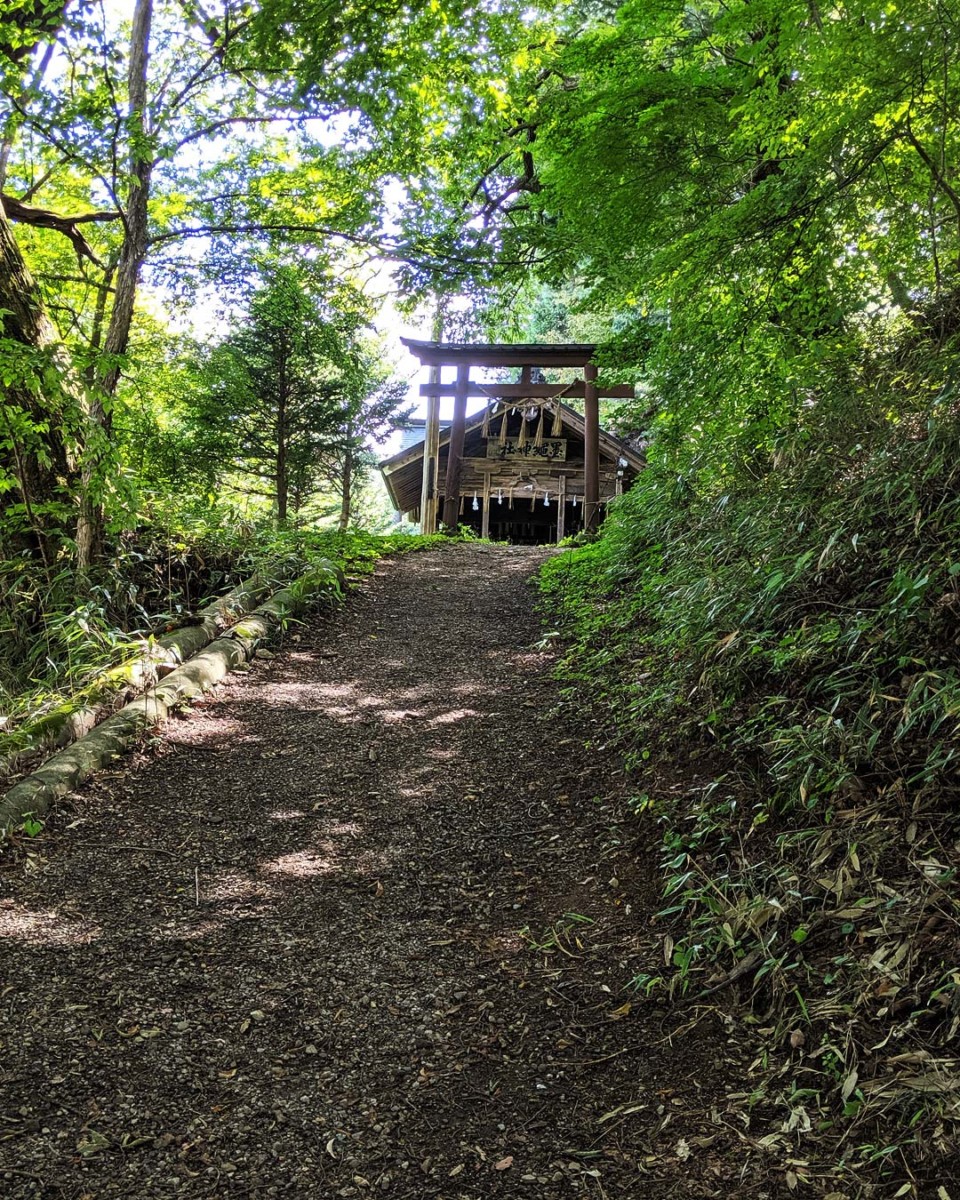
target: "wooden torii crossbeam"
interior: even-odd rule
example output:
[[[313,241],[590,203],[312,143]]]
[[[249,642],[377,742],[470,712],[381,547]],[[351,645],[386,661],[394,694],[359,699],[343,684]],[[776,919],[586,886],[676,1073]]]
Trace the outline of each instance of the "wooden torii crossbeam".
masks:
[[[420,386],[420,395],[428,399],[421,506],[422,532],[435,532],[439,452],[439,401],[442,396],[454,396],[454,412],[450,430],[443,521],[449,532],[457,530],[467,402],[471,396],[497,400],[548,399],[560,396],[584,399],[585,450],[584,529],[595,532],[600,511],[599,490],[600,459],[599,440],[599,398],[632,398],[635,390],[628,385],[600,388],[597,383],[597,366],[592,360],[596,344],[484,344],[448,343],[402,338],[403,343],[422,365],[431,367],[431,382]],[[521,383],[476,384],[470,381],[471,367],[521,368]],[[583,378],[571,384],[544,384],[531,382],[533,368],[582,368]],[[454,365],[457,369],[456,383],[440,383],[440,367]]]

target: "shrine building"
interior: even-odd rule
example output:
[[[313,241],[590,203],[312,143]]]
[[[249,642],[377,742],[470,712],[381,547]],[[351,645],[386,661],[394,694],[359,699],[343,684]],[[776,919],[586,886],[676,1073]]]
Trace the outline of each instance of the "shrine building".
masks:
[[[522,544],[551,543],[585,529],[595,531],[610,500],[628,489],[645,463],[640,451],[599,428],[598,399],[602,396],[633,397],[633,387],[598,387],[593,345],[479,345],[402,340],[409,350],[431,369],[431,381],[420,388],[429,405],[422,438],[379,464],[395,510],[420,523],[424,532],[435,532],[439,516],[448,530],[462,524],[493,540]],[[469,378],[471,366],[520,368],[519,382],[477,383]],[[560,367],[582,368],[583,377],[567,383],[534,382],[535,372]],[[454,396],[454,416],[449,428],[439,428],[439,399]],[[484,410],[466,417],[466,401],[479,396],[487,400]],[[456,383],[440,383],[440,366],[456,365]],[[564,401],[571,398],[583,399],[583,416]]]

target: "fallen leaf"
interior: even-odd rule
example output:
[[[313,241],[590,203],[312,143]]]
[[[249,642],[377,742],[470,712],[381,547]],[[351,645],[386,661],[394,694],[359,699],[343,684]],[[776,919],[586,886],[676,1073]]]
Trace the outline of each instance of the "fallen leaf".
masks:
[[[500,1171],[505,1170],[512,1166],[515,1158],[511,1155],[509,1155],[497,1161],[494,1165],[494,1169]]]
[[[79,1141],[76,1148],[81,1155],[85,1157],[90,1157],[108,1148],[110,1143],[107,1137],[95,1130],[88,1130],[85,1138]]]

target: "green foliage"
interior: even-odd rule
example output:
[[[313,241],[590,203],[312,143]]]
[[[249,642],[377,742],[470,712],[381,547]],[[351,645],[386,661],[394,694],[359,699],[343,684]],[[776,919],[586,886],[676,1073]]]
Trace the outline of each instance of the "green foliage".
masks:
[[[246,500],[251,511],[271,508],[279,522],[312,520],[338,512],[344,525],[349,523],[355,491],[369,477],[375,444],[383,441],[403,421],[404,384],[389,379],[366,329],[370,309],[359,293],[316,270],[273,262],[263,265],[261,285],[230,332],[218,342],[190,347],[187,359],[167,366],[160,378],[165,391],[161,408],[136,404],[126,407],[136,436],[129,440],[130,451],[141,457],[139,472],[162,490],[174,485],[217,493],[226,490]]]
[[[955,240],[957,213],[942,176],[943,164],[957,160],[954,125],[957,14],[923,1],[893,7],[881,0],[822,13],[802,0],[761,4],[637,0],[557,46],[549,82],[539,90],[534,106],[541,188],[534,209],[554,219],[529,232],[554,258],[558,273],[587,262],[598,292],[617,304],[690,303],[703,313],[717,301],[777,319],[786,332],[835,327],[836,317],[888,291],[890,270],[909,288],[934,281],[936,262],[911,254],[923,232]],[[767,284],[760,295],[750,295],[757,280]],[[711,296],[699,292],[705,279],[712,281]]]
[[[197,437],[196,451],[207,460],[211,474],[219,482],[231,471],[239,489],[263,497],[276,506],[278,520],[285,521],[289,507],[295,512],[317,486],[321,456],[334,440],[341,411],[348,406],[351,331],[338,328],[344,317],[323,311],[317,298],[304,288],[305,280],[289,266],[272,269],[251,302],[245,322],[207,354],[193,418]]]
[[[129,407],[144,369],[128,333],[142,280],[163,309],[196,319],[198,301],[210,310],[262,289],[265,260],[293,249],[303,269],[325,277],[323,331],[339,343],[315,346],[300,358],[323,356],[328,367],[317,380],[340,405],[341,478],[361,482],[370,465],[365,440],[388,399],[374,355],[360,347],[356,328],[334,327],[349,307],[342,298],[379,250],[419,272],[438,249],[427,234],[403,246],[386,199],[401,181],[416,192],[435,162],[449,162],[448,129],[472,127],[505,108],[499,67],[523,41],[526,13],[496,4],[331,6],[227,0],[214,15],[174,0],[144,2],[133,31],[120,9],[40,1],[14,5],[0,20],[0,101],[5,101],[0,177],[18,238],[7,242],[0,285],[17,353],[63,340],[36,406],[52,426],[47,431],[24,397],[9,408],[14,434],[0,427],[0,486],[18,501],[0,522],[0,539],[38,548],[50,560],[63,553],[97,557],[105,524],[121,525],[137,504],[124,468],[143,467],[151,483],[217,484],[198,464],[175,470],[198,444],[176,403]],[[279,453],[273,484],[283,520],[287,489],[294,509],[315,490],[319,412],[302,404],[289,462]],[[246,417],[252,377],[263,370],[264,339],[238,336],[214,364]],[[239,455],[232,444],[227,455],[261,470],[265,450],[257,429],[248,428]],[[116,422],[113,403],[117,373],[126,375]],[[287,313],[292,329],[307,330],[306,313]],[[271,321],[266,300],[258,297],[256,320]],[[70,413],[53,401],[60,390],[73,398]],[[37,313],[36,329],[18,314],[25,308]],[[196,392],[188,380],[177,401]],[[19,253],[38,284],[30,284]]]
[[[551,561],[544,570],[544,589],[553,620],[575,640],[565,670],[572,686],[587,681],[603,690],[620,734],[635,748],[666,734],[726,746],[762,766],[778,806],[828,802],[854,778],[882,786],[901,776],[912,788],[941,788],[953,772],[960,681],[953,663],[950,624],[960,597],[955,549],[960,528],[953,448],[960,426],[956,409],[948,398],[930,407],[923,425],[902,410],[866,444],[844,448],[813,439],[811,418],[795,434],[817,452],[771,471],[762,482],[703,474],[695,485],[658,454],[633,490],[619,503],[600,541]]]
[[[546,618],[565,643],[559,674],[571,702],[583,697],[606,714],[596,740],[618,742],[637,777],[636,815],[660,844],[662,957],[636,974],[634,988],[707,1001],[716,989],[756,1000],[750,1127],[770,1121],[763,1145],[790,1155],[794,1134],[825,1188],[905,1194],[934,1186],[936,1156],[957,1137],[949,1106],[900,1073],[894,1044],[905,1038],[926,1061],[958,1028],[941,990],[952,977],[951,949],[920,937],[930,903],[957,904],[950,846],[955,839],[960,721],[957,447],[958,302],[952,273],[960,242],[956,189],[957,13],[931,4],[683,3],[637,0],[557,46],[548,80],[531,101],[538,186],[496,234],[539,260],[542,276],[572,304],[534,307],[533,319],[569,330],[570,318],[606,321],[604,363],[640,380],[637,400],[618,407],[621,430],[644,436],[650,467],[613,510],[599,540],[551,560],[541,573]],[[784,1049],[807,1041],[809,1058],[784,1062]],[[814,1182],[799,1166],[787,1172],[788,1187]]]

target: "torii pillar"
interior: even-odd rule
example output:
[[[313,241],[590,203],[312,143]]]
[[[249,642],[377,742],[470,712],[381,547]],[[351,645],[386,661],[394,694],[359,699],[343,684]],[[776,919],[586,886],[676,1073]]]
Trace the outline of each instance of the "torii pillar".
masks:
[[[599,404],[597,384],[597,365],[588,361],[584,366],[584,441],[585,479],[584,514],[584,530],[589,535],[596,534],[599,524]]]
[[[439,458],[440,431],[439,408],[440,403],[439,396],[432,396],[427,399],[427,412],[425,425],[424,456],[420,510],[420,525],[422,534],[435,534],[437,529]],[[440,384],[440,367],[430,367],[430,383],[436,385]]]
[[[459,523],[460,483],[465,435],[466,411],[469,387],[469,364],[458,363],[453,417],[450,432],[446,478],[443,522],[447,532],[455,534]]]
[[[427,409],[425,425],[424,454],[420,510],[420,526],[422,534],[433,534],[437,532],[438,516],[439,449],[440,443],[440,398],[438,392],[427,397]],[[444,323],[444,302],[438,301],[433,323],[433,338],[436,343],[442,342]],[[439,365],[432,365],[429,370],[430,384],[437,389],[441,381],[441,369]]]

